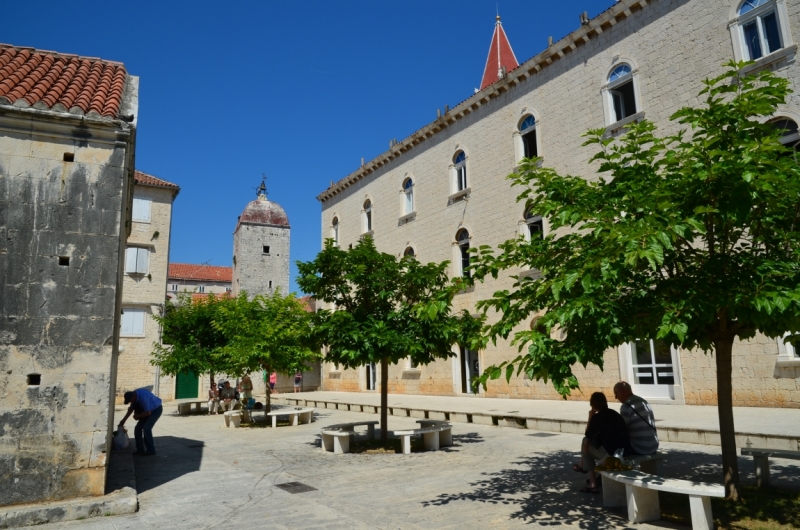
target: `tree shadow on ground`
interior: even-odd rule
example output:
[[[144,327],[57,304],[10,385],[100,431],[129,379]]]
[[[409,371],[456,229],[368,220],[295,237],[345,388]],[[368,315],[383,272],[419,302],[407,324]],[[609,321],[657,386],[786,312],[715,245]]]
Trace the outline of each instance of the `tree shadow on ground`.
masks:
[[[203,454],[204,441],[171,436],[155,436],[154,441],[156,448],[156,456],[133,456],[136,475],[137,492],[141,493],[172,481],[186,474],[199,470]]]
[[[465,444],[482,443],[486,440],[478,433],[469,433],[453,435],[452,438],[454,444]]]

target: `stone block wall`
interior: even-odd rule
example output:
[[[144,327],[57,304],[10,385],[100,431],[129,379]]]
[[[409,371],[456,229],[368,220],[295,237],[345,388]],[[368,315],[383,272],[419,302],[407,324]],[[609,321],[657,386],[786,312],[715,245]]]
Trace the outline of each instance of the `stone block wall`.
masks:
[[[235,258],[233,276],[233,290],[234,294],[244,290],[251,296],[259,294],[272,294],[278,287],[283,295],[289,294],[290,228],[273,226],[241,223],[234,235],[234,254]],[[269,246],[269,255],[263,252],[263,246]]]
[[[610,71],[623,61],[633,66],[642,113],[657,125],[662,135],[678,130],[668,117],[682,106],[698,104],[702,79],[720,74],[724,63],[735,58],[728,22],[735,12],[735,2],[724,0],[654,0],[642,7],[639,2],[624,0],[613,9],[631,6],[630,13],[602,26],[605,30],[575,44],[574,49],[549,63],[490,99],[484,90],[453,109],[440,126],[404,152],[394,149],[373,171],[322,200],[321,238],[331,237],[332,219],[338,218],[339,246],[355,245],[362,233],[361,209],[366,198],[372,202],[373,237],[379,250],[399,256],[410,245],[421,262],[451,260],[452,274],[457,274],[455,236],[461,228],[469,230],[471,246],[496,245],[519,234],[524,221],[524,206],[515,201],[517,194],[506,178],[518,164],[515,137],[519,123],[528,113],[536,118],[539,153],[544,164],[561,172],[596,179],[598,166],[588,164],[595,149],[581,146],[583,132],[608,125],[602,92]],[[776,368],[776,341],[757,339],[735,346],[735,405],[800,407],[797,368]],[[703,404],[715,402],[713,361],[701,353],[681,352],[676,401]],[[458,393],[451,363],[441,361],[420,369],[419,376],[392,368],[391,384],[396,391],[419,393]],[[587,399],[592,390],[608,391],[615,382],[624,377],[617,350],[605,354],[604,367],[575,367],[582,388],[571,399]],[[503,380],[490,382],[486,396],[554,399],[558,396],[549,385],[514,376],[509,384]],[[476,302],[513,285],[512,270],[507,276],[475,286],[474,290],[457,296],[455,307],[474,310]],[[337,371],[328,363],[323,365],[323,389],[355,391],[362,388],[362,373],[351,370]],[[451,165],[458,150],[465,151],[469,192],[463,200],[452,200]],[[767,66],[797,84],[800,74],[789,35],[784,35],[785,53]],[[515,357],[519,353],[505,341],[480,352],[481,368]],[[407,221],[401,208],[402,182],[409,176],[414,180],[415,217]],[[800,37],[800,4],[788,1],[788,23],[795,37]],[[800,122],[800,96],[795,92],[780,113]]]
[[[54,119],[42,113],[0,108],[0,321],[0,506],[104,494],[106,453],[115,374],[121,258],[132,183],[133,133],[128,125],[93,119]]]

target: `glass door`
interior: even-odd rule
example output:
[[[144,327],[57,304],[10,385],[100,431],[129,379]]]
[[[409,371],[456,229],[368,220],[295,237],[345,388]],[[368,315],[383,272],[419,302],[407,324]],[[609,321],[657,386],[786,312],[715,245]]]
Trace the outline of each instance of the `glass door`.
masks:
[[[676,375],[674,367],[675,363],[673,358],[674,352],[670,345],[663,341],[650,339],[651,340],[638,340],[630,344],[630,357],[631,381],[634,393],[646,398],[669,398],[674,399],[674,390]]]
[[[462,393],[468,394],[472,394],[471,379],[480,374],[480,365],[478,352],[460,347],[461,359],[461,379]]]
[[[377,382],[376,372],[377,372],[375,363],[368,363],[366,366],[366,390],[376,390],[376,380]]]

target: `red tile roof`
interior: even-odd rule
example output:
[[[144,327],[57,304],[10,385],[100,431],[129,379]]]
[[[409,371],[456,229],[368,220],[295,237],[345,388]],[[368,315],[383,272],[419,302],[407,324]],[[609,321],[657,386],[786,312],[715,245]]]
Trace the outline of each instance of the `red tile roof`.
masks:
[[[303,306],[306,312],[315,312],[316,306],[316,300],[310,295],[305,295],[298,299]]]
[[[154,176],[144,173],[136,169],[134,176],[135,180],[135,184],[140,185],[172,189],[177,193],[180,189],[179,185],[158,178]]]
[[[43,109],[80,114],[94,114],[105,117],[118,118],[127,76],[124,64],[95,58],[90,58],[0,44],[0,104],[5,103],[23,107],[28,106]]]
[[[192,293],[191,297],[192,303],[197,303],[202,301],[206,301],[210,299],[214,299],[218,298],[221,299],[230,297],[230,293],[225,292],[223,293]]]
[[[169,263],[168,277],[170,280],[175,279],[232,283],[232,268],[228,267],[174,263]]]

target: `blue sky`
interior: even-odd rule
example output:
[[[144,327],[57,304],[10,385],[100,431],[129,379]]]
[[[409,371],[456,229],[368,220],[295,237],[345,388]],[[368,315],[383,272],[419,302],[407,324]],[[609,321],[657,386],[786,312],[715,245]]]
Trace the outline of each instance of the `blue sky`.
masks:
[[[232,232],[243,207],[254,198],[263,172],[268,176],[269,198],[286,208],[292,227],[292,289],[296,289],[294,260],[311,260],[320,249],[320,207],[315,195],[359,167],[361,156],[368,160],[385,151],[391,138],[400,140],[436,118],[436,108],[452,106],[469,97],[480,84],[498,5],[495,0],[368,2],[293,1],[289,2],[209,2],[195,1],[75,2],[67,9],[62,1],[38,1],[34,14],[16,17],[0,31],[0,42],[124,62],[129,73],[140,77],[139,127],[136,152],[137,168],[182,186],[174,207],[171,261],[231,266]],[[503,25],[520,63],[545,49],[548,35],[557,40],[579,26],[579,14],[587,10],[591,18],[612,5],[614,0],[575,0],[556,2],[528,0],[498,3]]]

